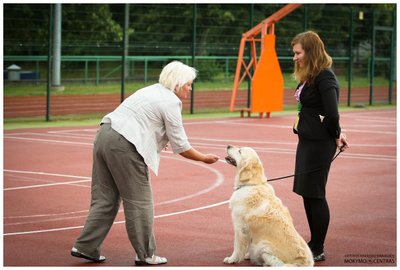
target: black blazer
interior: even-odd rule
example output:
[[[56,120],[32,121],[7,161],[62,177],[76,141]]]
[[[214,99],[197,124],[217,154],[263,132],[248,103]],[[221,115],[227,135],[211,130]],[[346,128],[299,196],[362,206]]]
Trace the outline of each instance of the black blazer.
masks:
[[[294,132],[308,139],[320,140],[332,138],[336,139],[340,137],[341,130],[339,122],[338,104],[339,94],[339,83],[334,73],[330,68],[325,70],[321,71],[312,84],[305,84],[300,95],[300,101],[302,106],[299,112],[299,120],[297,128]]]

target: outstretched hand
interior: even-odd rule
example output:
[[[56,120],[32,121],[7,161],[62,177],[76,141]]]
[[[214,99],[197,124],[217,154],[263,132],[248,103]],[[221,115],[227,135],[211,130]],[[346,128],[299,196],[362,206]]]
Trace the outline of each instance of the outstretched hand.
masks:
[[[220,158],[219,156],[212,154],[206,154],[204,159],[203,162],[208,164],[212,164],[218,161]]]
[[[199,161],[203,162],[207,164],[211,164],[217,162],[220,158],[219,156],[212,154],[204,154],[198,151],[193,148],[190,149],[184,152],[180,153],[180,155],[184,157],[192,160]]]

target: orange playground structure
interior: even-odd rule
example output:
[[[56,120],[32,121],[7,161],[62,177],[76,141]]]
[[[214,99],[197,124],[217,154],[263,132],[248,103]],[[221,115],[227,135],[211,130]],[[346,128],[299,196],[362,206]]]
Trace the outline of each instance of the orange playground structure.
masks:
[[[230,107],[230,111],[241,111],[241,118],[247,112],[249,118],[252,112],[259,113],[261,119],[265,113],[268,118],[272,111],[283,111],[283,89],[284,83],[283,78],[275,48],[275,42],[274,27],[277,22],[301,5],[302,4],[288,4],[266,19],[242,35],[239,51],[231,100]],[[236,95],[240,85],[247,76],[251,80],[251,85],[250,108],[235,108]],[[251,56],[248,63],[246,63],[243,56],[246,45],[249,41]],[[257,48],[260,44],[260,56],[258,61],[257,52]]]

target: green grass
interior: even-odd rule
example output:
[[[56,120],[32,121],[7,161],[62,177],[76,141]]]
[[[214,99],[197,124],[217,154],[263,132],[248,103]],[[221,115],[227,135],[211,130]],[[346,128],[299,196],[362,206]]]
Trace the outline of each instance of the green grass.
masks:
[[[95,94],[99,94],[120,93],[121,89],[121,83],[102,83],[96,86],[96,85],[92,83],[82,84],[74,84],[70,83],[68,84],[64,84],[64,91],[51,91],[51,95],[72,95]],[[47,86],[43,84],[38,85],[22,83],[18,84],[13,83],[5,85],[4,90],[4,96],[41,96],[46,95]],[[231,83],[219,82],[195,82],[195,90],[198,91],[231,90],[232,86]],[[125,91],[127,94],[132,93],[136,90],[152,84],[157,82],[153,82],[143,83],[129,83],[125,84]]]
[[[97,94],[120,93],[121,89],[121,82],[104,82],[97,84],[90,82],[86,83],[65,83],[63,86],[65,87],[64,91],[51,91],[51,95],[72,95]],[[17,82],[4,84],[4,96],[42,96],[46,95],[47,87],[45,83],[37,85],[34,83]],[[196,91],[215,91],[219,90],[230,91],[232,90],[234,77],[226,78],[222,75],[217,75],[215,81],[195,81],[194,87]],[[155,83],[157,81],[150,81],[146,83],[142,82],[130,82],[125,84],[125,93],[128,94],[132,93],[136,90],[148,85]],[[365,77],[355,77],[352,82],[352,87],[369,87],[369,79]],[[285,89],[292,90],[296,87],[297,83],[291,78],[291,74],[284,74]],[[374,81],[374,86],[388,86],[388,80],[378,76]],[[347,88],[348,82],[344,76],[338,76],[342,88]],[[247,89],[247,83],[243,82],[240,86],[241,89]]]
[[[104,115],[104,113],[98,114],[75,115],[61,116],[57,116],[51,117],[50,121],[46,121],[44,117],[32,117],[10,118],[4,119],[3,126],[4,130],[20,129],[27,128],[43,128],[50,127],[73,126],[84,126],[97,125],[100,121]]]

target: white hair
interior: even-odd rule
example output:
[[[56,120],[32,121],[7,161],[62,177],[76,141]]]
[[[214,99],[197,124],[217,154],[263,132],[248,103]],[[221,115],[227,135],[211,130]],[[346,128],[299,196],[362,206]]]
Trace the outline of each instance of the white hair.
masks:
[[[183,85],[195,79],[197,75],[197,70],[194,68],[184,64],[178,61],[173,61],[166,65],[161,72],[159,78],[159,83],[168,89],[174,92],[176,89],[180,89]]]

